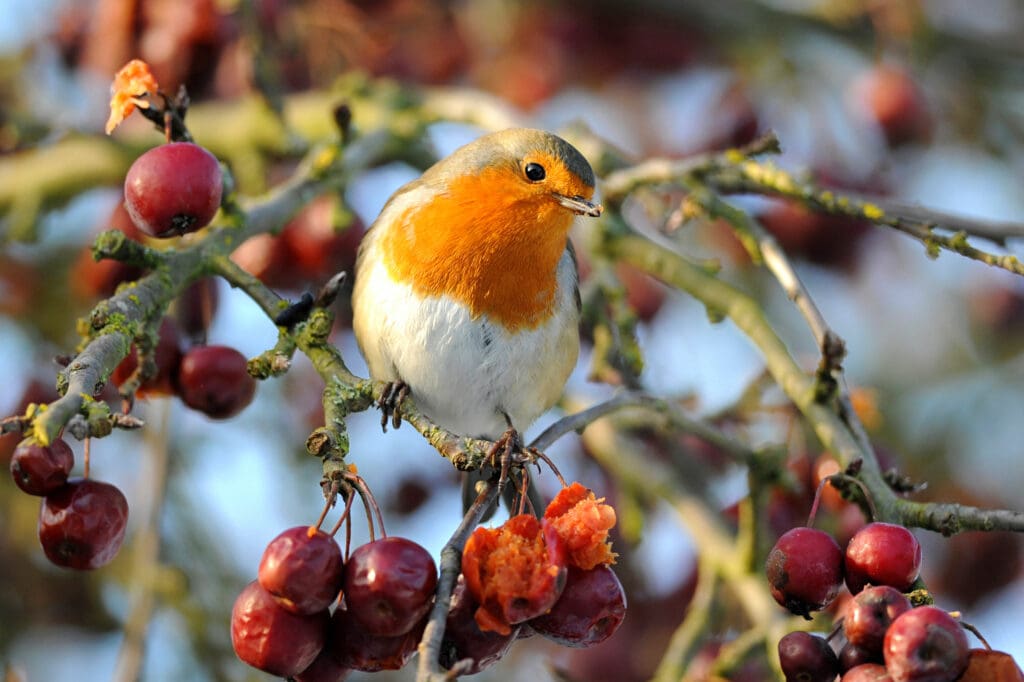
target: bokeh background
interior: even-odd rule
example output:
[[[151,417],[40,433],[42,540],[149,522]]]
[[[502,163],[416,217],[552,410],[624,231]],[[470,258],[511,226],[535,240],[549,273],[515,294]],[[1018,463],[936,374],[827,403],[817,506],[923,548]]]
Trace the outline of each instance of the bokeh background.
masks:
[[[0,0],[0,179],[34,152],[71,137],[101,135],[112,74],[129,58],[143,57],[169,92],[184,83],[198,107],[237,104],[260,95],[273,105],[299,93],[327,91],[339,77],[390,78],[408,86],[472,88],[490,108],[497,98],[510,120],[555,130],[582,123],[635,158],[682,156],[748,142],[760,132],[776,130],[784,148],[778,164],[838,190],[879,195],[986,220],[1024,223],[1024,6],[1012,0],[744,0],[694,1],[427,0]],[[285,527],[314,521],[321,505],[319,463],[304,453],[303,441],[318,419],[320,380],[301,359],[285,378],[262,383],[255,404],[229,423],[212,422],[169,398],[144,401],[136,408],[149,427],[94,443],[93,473],[126,491],[132,511],[127,543],[112,565],[91,574],[70,573],[47,564],[34,535],[38,501],[0,480],[0,660],[13,680],[120,680],[128,657],[142,655],[142,680],[265,680],[235,659],[227,636],[231,602],[254,573],[265,543]],[[761,219],[793,257],[825,317],[848,344],[847,372],[879,448],[910,477],[929,484],[922,498],[1021,509],[1024,484],[1024,281],[949,253],[931,259],[920,244],[883,228],[813,215],[785,202],[749,197],[739,203]],[[52,395],[57,356],[75,349],[75,322],[115,281],[82,255],[96,232],[111,225],[121,195],[116,183],[101,181],[41,206],[7,197],[0,206],[0,415]],[[667,509],[647,505],[617,542],[631,606],[624,629],[596,650],[573,652],[532,640],[522,643],[485,679],[554,679],[556,669],[578,681],[647,679],[692,596],[696,561],[688,532]],[[642,320],[638,332],[646,363],[639,383],[654,393],[681,397],[700,415],[728,414],[763,369],[758,355],[732,326],[711,323],[701,305],[626,268],[616,270]],[[351,418],[352,457],[385,506],[390,533],[412,536],[436,554],[461,515],[455,473],[408,427],[382,436],[375,413]],[[961,609],[995,647],[1024,657],[1021,539],[1016,535],[969,533],[950,539],[919,531],[925,549],[924,576],[944,607]],[[282,291],[296,292],[351,262],[355,242],[392,190],[419,173],[413,166],[395,162],[356,178],[342,199],[316,202],[293,223],[293,247],[263,239],[236,257]],[[681,222],[675,236],[687,256],[721,260],[724,275],[759,298],[799,358],[813,367],[816,350],[801,320],[773,281],[750,267],[725,227]],[[276,330],[243,295],[215,283],[219,301],[207,337],[253,356],[274,345]],[[245,192],[258,193],[282,179],[297,159],[287,153],[231,146],[229,129],[220,140]],[[699,472],[724,514],[745,491],[745,475],[690,439],[673,445]],[[574,435],[550,449],[562,470],[627,507],[632,498],[593,462]],[[795,471],[814,467],[817,445],[772,421],[748,436],[787,444]],[[588,380],[587,347],[567,392],[576,406],[610,395],[611,388]],[[810,502],[805,490],[770,508],[776,533],[802,522]],[[440,155],[478,134],[480,129],[454,122],[431,127],[430,140]],[[656,230],[678,219],[669,198],[635,206],[635,221]],[[340,305],[336,339],[351,367],[365,373]],[[736,633],[712,632],[707,655]],[[139,644],[123,633],[148,622]],[[533,435],[561,414],[555,411],[530,430]],[[6,463],[15,440],[7,437],[0,455]],[[158,563],[146,560],[152,542],[160,548]],[[539,483],[549,495],[555,485],[548,474]],[[824,522],[843,527],[842,511]]]

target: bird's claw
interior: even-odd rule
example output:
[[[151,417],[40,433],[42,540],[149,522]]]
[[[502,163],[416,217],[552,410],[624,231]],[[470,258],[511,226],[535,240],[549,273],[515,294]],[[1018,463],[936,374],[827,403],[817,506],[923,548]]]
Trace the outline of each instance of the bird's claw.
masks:
[[[510,426],[508,430],[493,444],[488,453],[487,460],[492,467],[499,470],[498,488],[500,493],[510,479],[510,471],[513,464],[520,464],[535,460],[530,451],[524,448],[520,434],[515,428]]]
[[[381,420],[382,431],[386,432],[389,421],[394,429],[400,428],[401,422],[401,405],[409,391],[408,385],[401,380],[388,383],[382,392],[377,404],[382,413]]]

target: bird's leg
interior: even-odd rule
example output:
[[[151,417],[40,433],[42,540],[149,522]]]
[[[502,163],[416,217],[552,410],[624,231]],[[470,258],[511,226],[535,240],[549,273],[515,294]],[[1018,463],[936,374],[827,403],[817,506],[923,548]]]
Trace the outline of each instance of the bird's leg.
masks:
[[[519,433],[512,424],[506,413],[505,418],[508,428],[504,434],[497,440],[488,452],[487,459],[493,467],[500,470],[498,482],[499,495],[509,479],[510,469],[516,454],[523,451],[523,443]]]
[[[385,386],[377,403],[382,412],[381,423],[382,430],[386,433],[389,419],[394,429],[398,429],[401,424],[401,418],[400,409],[403,401],[408,394],[409,390],[408,385],[400,380],[390,382]]]

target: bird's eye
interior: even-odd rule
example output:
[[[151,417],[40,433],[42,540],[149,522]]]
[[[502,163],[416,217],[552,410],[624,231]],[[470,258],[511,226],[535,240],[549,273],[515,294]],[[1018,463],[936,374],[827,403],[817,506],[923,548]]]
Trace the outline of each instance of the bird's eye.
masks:
[[[546,175],[544,167],[537,163],[527,163],[524,169],[524,173],[529,180],[533,182],[538,182],[544,179]]]

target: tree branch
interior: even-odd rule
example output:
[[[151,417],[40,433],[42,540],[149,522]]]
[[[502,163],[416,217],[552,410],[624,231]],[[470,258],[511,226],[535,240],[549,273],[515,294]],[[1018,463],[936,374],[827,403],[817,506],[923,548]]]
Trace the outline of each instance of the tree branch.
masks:
[[[445,671],[440,668],[439,657],[452,593],[461,570],[462,550],[470,535],[479,523],[487,509],[492,505],[499,493],[497,484],[493,482],[484,482],[484,487],[466,513],[461,522],[441,552],[440,574],[435,595],[435,602],[418,649],[419,660],[416,678],[418,682],[443,682],[449,679]]]

